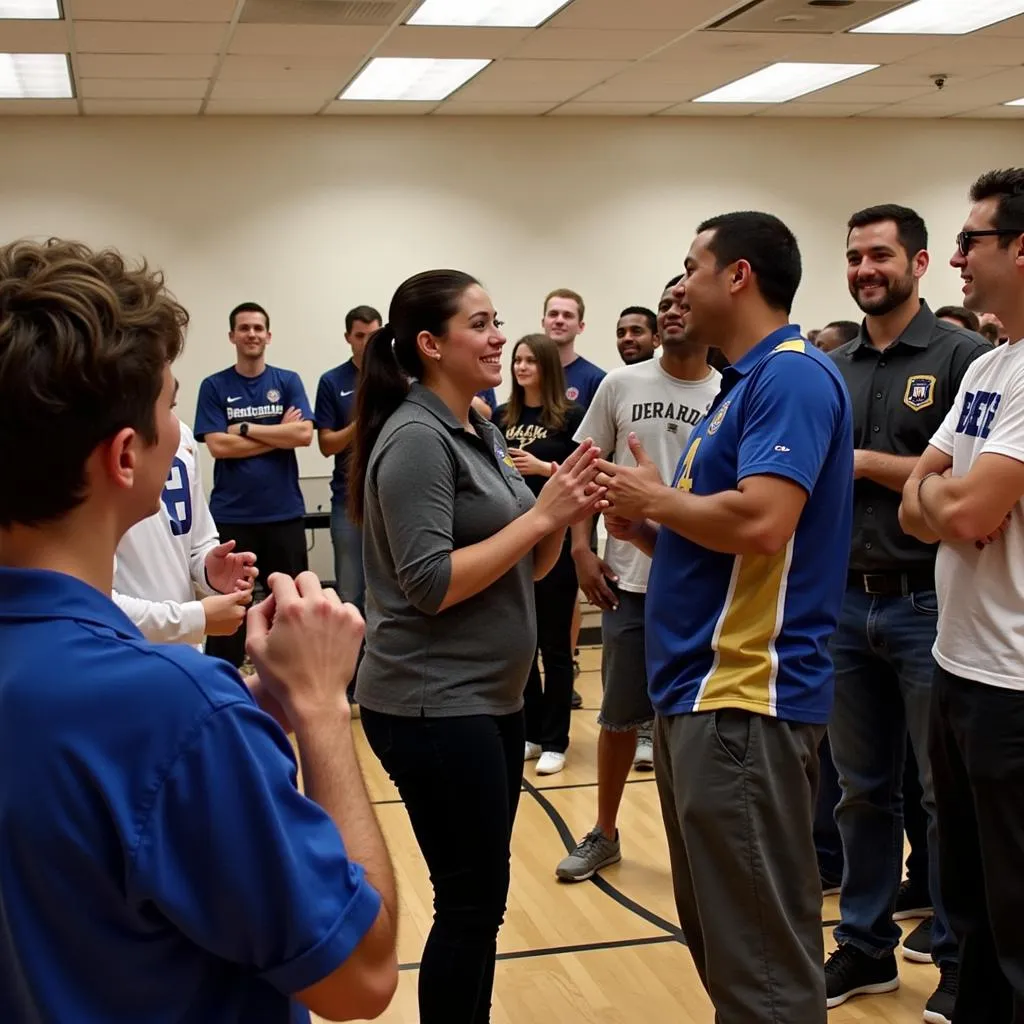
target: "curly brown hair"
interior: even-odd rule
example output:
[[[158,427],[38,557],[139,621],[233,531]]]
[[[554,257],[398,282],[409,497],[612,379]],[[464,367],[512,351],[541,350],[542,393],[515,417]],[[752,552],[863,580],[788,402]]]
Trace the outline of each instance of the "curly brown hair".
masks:
[[[53,238],[42,243],[22,239],[0,248],[0,481],[0,526],[36,525],[59,518],[84,501],[86,488],[85,464],[97,445],[129,426],[150,443],[156,442],[155,404],[162,388],[164,368],[180,354],[189,317],[185,309],[166,290],[162,274],[143,264],[131,268],[115,250],[93,251],[82,243]]]

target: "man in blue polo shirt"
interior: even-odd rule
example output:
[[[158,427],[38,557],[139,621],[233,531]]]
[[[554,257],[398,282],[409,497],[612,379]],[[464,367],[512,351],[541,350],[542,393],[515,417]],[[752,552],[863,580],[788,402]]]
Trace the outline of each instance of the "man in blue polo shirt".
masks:
[[[187,314],[164,289],[160,274],[126,266],[119,254],[56,240],[0,247],[0,594],[0,1018],[4,1023],[209,1021],[227,1024],[298,1024],[312,1011],[334,1020],[377,1016],[397,985],[395,877],[356,760],[344,690],[363,634],[361,618],[309,574],[270,579],[273,598],[250,611],[250,650],[261,676],[249,691],[234,669],[187,646],[149,643],[111,599],[114,553],[124,532],[155,512],[179,441],[170,363],[181,350]],[[305,796],[296,787],[297,762],[285,733],[258,701],[293,728],[303,769]]]
[[[657,777],[670,851],[677,909],[698,971],[715,1007],[718,1024],[825,1024],[826,1006],[822,967],[821,892],[813,840],[813,814],[819,762],[818,749],[832,701],[832,667],[828,650],[845,588],[852,508],[852,428],[849,394],[834,364],[805,339],[788,319],[802,271],[797,241],[784,223],[765,213],[734,213],[704,221],[685,261],[686,274],[674,291],[689,339],[720,349],[729,361],[718,397],[693,433],[670,487],[633,437],[637,468],[603,465],[611,510],[608,530],[654,555],[647,592],[646,631],[649,688],[657,716]]]
[[[272,338],[268,313],[259,304],[246,302],[229,313],[229,339],[236,349],[236,364],[201,381],[194,430],[197,441],[205,442],[215,461],[210,507],[222,542],[234,538],[237,548],[255,553],[263,583],[275,572],[294,576],[309,568],[303,517],[306,509],[299,485],[298,465],[295,449],[311,445],[314,420],[301,379],[295,372],[266,364],[266,350]],[[208,638],[206,652],[240,667],[245,659],[245,626],[232,636]]]

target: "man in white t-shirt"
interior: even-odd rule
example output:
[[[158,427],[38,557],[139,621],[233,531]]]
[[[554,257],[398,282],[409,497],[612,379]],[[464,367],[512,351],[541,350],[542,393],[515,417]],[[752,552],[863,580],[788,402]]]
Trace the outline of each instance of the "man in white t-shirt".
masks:
[[[900,515],[905,530],[923,541],[940,541],[936,571],[939,612],[937,639],[933,651],[937,666],[932,698],[930,747],[938,824],[941,886],[950,924],[960,944],[959,986],[953,1020],[966,1023],[1024,1020],[1024,942],[1020,923],[1024,914],[1024,501],[1024,266],[1024,167],[982,175],[970,191],[973,205],[950,263],[962,273],[965,308],[996,313],[1014,340],[980,357],[967,369],[953,407],[905,485]]]
[[[652,723],[654,715],[647,688],[644,640],[644,605],[650,559],[630,543],[608,537],[603,564],[590,547],[590,522],[573,527],[573,554],[581,587],[593,603],[602,608],[602,705],[598,720],[601,728],[598,744],[598,812],[596,825],[556,868],[557,878],[569,882],[585,881],[597,871],[622,859],[616,821],[626,779],[635,758],[637,730]],[[575,438],[579,441],[589,436],[602,451],[613,452],[616,465],[636,465],[626,440],[634,432],[666,478],[672,476],[687,444],[692,429],[709,408],[720,388],[720,374],[707,364],[708,349],[683,340],[682,313],[671,296],[678,277],[668,283],[660,300],[657,321],[663,357],[612,370],[602,381]]]
[[[241,626],[250,600],[256,560],[254,553],[234,553],[234,540],[221,544],[202,488],[197,455],[197,445],[190,429],[181,422],[179,446],[162,493],[160,511],[133,526],[123,537],[116,551],[113,599],[150,641],[200,645],[206,635],[232,635]]]

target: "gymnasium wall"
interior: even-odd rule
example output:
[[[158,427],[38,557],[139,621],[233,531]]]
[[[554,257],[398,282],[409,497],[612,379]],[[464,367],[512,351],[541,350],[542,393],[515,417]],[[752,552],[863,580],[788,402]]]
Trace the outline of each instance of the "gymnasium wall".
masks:
[[[0,119],[0,221],[3,238],[54,233],[143,254],[166,271],[169,283],[193,314],[189,345],[176,371],[181,382],[180,413],[191,422],[200,378],[232,361],[225,314],[237,301],[256,299],[272,314],[271,361],[300,371],[312,399],[319,373],[348,355],[342,338],[345,309],[362,302],[385,309],[394,286],[408,274],[440,264],[466,269],[485,281],[511,339],[538,326],[542,294],[556,285],[580,289],[589,304],[582,351],[603,366],[617,365],[612,325],[621,306],[656,303],[662,283],[677,271],[699,219],[729,209],[758,207],[779,214],[797,231],[805,258],[805,276],[794,317],[807,328],[856,314],[844,280],[844,223],[853,208],[893,200],[918,207],[931,228],[935,260],[924,290],[934,304],[959,301],[959,283],[946,261],[967,208],[966,189],[977,173],[993,166],[1024,163],[1024,137],[1019,122],[939,122],[692,119],[478,119],[474,118],[72,119],[28,117]],[[302,474],[316,477],[329,471],[317,452],[301,452]]]

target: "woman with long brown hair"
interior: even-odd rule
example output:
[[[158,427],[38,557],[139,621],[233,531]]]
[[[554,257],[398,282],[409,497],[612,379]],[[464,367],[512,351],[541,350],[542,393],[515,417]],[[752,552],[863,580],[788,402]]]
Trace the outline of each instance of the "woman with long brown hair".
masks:
[[[544,334],[532,334],[521,339],[513,349],[511,394],[508,403],[495,410],[495,422],[504,433],[510,457],[533,493],[539,494],[557,466],[570,457],[577,447],[574,436],[582,421],[584,409],[565,398],[566,384],[557,345]],[[578,587],[570,540],[567,536],[554,566],[545,577],[533,583],[538,625],[538,642],[525,693],[525,760],[539,759],[536,770],[541,776],[561,772],[569,744],[573,679],[571,625]],[[538,658],[543,658],[544,682],[542,687]]]

